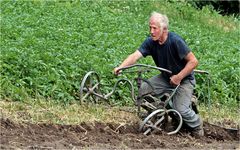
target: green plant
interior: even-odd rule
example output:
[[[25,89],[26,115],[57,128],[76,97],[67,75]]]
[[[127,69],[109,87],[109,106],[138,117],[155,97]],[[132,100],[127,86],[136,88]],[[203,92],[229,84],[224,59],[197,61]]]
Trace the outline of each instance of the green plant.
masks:
[[[209,71],[211,78],[211,99],[212,103],[230,104],[237,107],[240,98],[238,93],[240,79],[239,74],[239,27],[239,20],[232,17],[221,16],[215,11],[208,7],[205,7],[201,10],[197,10],[186,3],[161,1],[52,1],[23,1],[0,1],[1,11],[1,36],[0,45],[1,49],[0,58],[0,92],[1,100],[8,99],[19,101],[23,101],[28,98],[36,98],[53,99],[60,102],[68,103],[78,99],[78,92],[81,80],[87,71],[93,70],[100,74],[103,83],[110,86],[114,84],[116,79],[112,74],[112,69],[116,66],[129,54],[136,50],[148,34],[148,17],[152,11],[158,11],[167,14],[170,20],[170,30],[178,33],[184,38],[198,58],[200,63],[198,69]],[[112,103],[116,103],[120,105],[125,105],[130,104],[130,98],[126,88],[121,88],[113,97]],[[197,76],[198,85],[197,88],[197,95],[202,100],[207,98],[205,78]],[[142,63],[153,64],[150,58],[139,61]],[[109,87],[105,87],[102,91],[108,91]],[[130,74],[127,78],[133,78]]]

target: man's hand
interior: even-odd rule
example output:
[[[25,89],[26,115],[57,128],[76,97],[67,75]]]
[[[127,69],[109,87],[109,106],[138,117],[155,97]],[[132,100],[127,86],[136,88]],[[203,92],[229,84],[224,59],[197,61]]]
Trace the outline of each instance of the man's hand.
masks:
[[[180,84],[182,79],[179,75],[174,75],[170,77],[170,84],[174,86],[176,86]]]
[[[121,72],[120,68],[121,70],[121,67],[118,67],[114,68],[113,72],[115,75],[119,75],[120,71]]]

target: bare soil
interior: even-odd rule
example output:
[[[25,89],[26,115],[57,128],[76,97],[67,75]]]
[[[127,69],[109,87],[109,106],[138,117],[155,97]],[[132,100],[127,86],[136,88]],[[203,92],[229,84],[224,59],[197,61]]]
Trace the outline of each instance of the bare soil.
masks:
[[[0,135],[1,133],[0,145],[0,149],[74,149],[145,149],[215,149],[239,149],[239,130],[230,130],[204,122],[204,126],[205,136],[197,139],[191,136],[187,131],[181,130],[178,134],[172,135],[166,135],[166,133],[156,133],[146,136],[138,132],[139,123],[129,124],[116,124],[96,122],[90,124],[82,123],[78,125],[42,124],[35,124],[25,123],[19,124],[7,119],[1,118]]]

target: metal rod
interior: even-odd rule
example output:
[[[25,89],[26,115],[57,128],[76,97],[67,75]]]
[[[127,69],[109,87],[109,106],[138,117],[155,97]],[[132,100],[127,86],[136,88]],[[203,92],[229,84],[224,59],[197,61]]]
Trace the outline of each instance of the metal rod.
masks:
[[[172,74],[172,71],[159,67],[153,66],[142,64],[133,64],[135,65],[131,65],[124,67],[123,67],[119,70],[124,70],[129,68],[138,67],[143,67],[150,68],[162,71],[166,72],[170,74]]]

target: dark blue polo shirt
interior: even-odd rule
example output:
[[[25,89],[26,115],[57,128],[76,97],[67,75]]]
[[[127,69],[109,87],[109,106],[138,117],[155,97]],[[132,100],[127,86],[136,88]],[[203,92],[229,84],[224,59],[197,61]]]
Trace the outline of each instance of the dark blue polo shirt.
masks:
[[[143,56],[145,57],[149,55],[152,56],[153,59],[156,65],[156,66],[164,68],[172,71],[173,75],[175,75],[179,73],[185,66],[187,62],[184,58],[190,51],[189,47],[187,45],[183,39],[180,36],[173,32],[168,32],[168,37],[164,44],[160,45],[157,41],[153,41],[151,37],[146,38],[146,39],[142,44],[139,49]],[[171,75],[165,72],[162,72],[163,75],[168,81]],[[194,79],[193,71],[191,74],[184,78],[187,79]]]

